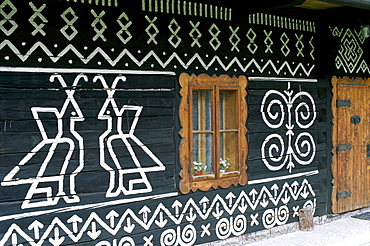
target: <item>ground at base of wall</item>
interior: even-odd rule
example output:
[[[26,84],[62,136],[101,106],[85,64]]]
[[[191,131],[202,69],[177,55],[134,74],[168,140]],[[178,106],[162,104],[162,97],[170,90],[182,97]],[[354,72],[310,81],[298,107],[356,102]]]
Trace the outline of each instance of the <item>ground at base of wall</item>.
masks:
[[[299,231],[299,222],[295,222],[286,225],[280,226],[275,227],[270,229],[260,231],[247,234],[241,236],[204,244],[198,246],[224,246],[228,245],[239,246],[251,244],[259,241],[294,232]],[[349,218],[355,215],[361,214],[366,212],[370,212],[370,207],[361,209],[341,214],[333,214],[315,217],[314,218],[314,225],[321,225],[329,223],[343,219]]]

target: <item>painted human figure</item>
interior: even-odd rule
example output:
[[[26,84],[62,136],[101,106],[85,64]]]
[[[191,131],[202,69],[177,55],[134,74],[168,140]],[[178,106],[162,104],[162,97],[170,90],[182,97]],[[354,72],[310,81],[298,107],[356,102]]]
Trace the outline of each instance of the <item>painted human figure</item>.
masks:
[[[35,146],[5,177],[1,184],[3,186],[9,186],[25,184],[31,184],[29,189],[22,204],[22,208],[31,208],[35,207],[56,205],[61,197],[68,203],[75,203],[81,201],[76,194],[75,187],[75,177],[84,168],[84,154],[83,139],[80,134],[75,131],[75,123],[79,121],[83,121],[84,117],[74,97],[75,90],[73,89],[78,83],[81,78],[87,81],[86,75],[78,75],[73,82],[72,90],[68,88],[66,83],[61,75],[55,74],[50,77],[50,82],[54,82],[55,78],[59,81],[67,96],[61,110],[54,107],[31,107],[33,117],[36,121],[38,127],[42,137],[42,141]],[[17,177],[26,164],[31,167],[32,163],[37,161],[36,154],[41,155],[46,149],[46,155],[41,164],[36,176],[31,178],[19,178]],[[51,114],[56,122],[57,130],[55,134],[45,129],[45,123],[40,116],[45,113]],[[72,172],[70,165],[72,155],[77,152],[78,156],[77,166]],[[69,130],[71,136],[67,137],[64,136],[66,132],[64,123],[69,123]],[[67,146],[61,156],[55,156],[61,152],[56,149],[62,146]],[[45,198],[32,201],[34,196],[38,197],[42,196]],[[46,169],[53,169],[53,175],[48,174]],[[57,191],[53,191],[53,184],[57,183]],[[73,139],[73,137],[77,142],[77,147]],[[70,112],[70,117],[66,114]],[[69,118],[69,122],[65,121]],[[59,174],[54,173],[59,171]]]
[[[119,108],[114,98],[118,81],[125,82],[126,78],[123,76],[117,76],[113,82],[110,88],[103,77],[98,75],[94,78],[94,82],[98,80],[102,83],[103,87],[107,94],[107,97],[98,115],[98,120],[107,120],[107,130],[99,137],[100,155],[100,164],[104,169],[110,173],[109,186],[105,197],[116,197],[122,193],[126,195],[145,193],[152,191],[152,187],[146,175],[147,172],[160,171],[165,170],[165,167],[159,159],[134,135],[134,132],[143,106],[124,105]],[[157,165],[143,168],[135,152],[134,147],[139,147]],[[134,113],[133,119],[131,123],[128,127],[128,131],[124,131],[123,127],[124,113]],[[121,160],[117,157],[117,153],[128,153],[129,153],[130,159],[127,163]],[[108,159],[108,153],[112,161],[115,165],[110,165]],[[118,143],[113,146],[113,142]],[[137,175],[133,178],[131,175]]]

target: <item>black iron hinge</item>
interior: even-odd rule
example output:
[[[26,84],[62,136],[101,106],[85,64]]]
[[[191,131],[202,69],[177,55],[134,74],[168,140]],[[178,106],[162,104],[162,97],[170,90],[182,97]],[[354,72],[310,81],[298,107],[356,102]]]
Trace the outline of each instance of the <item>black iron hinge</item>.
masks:
[[[338,144],[337,147],[337,152],[342,151],[350,150],[352,147],[350,144]]]
[[[342,199],[348,197],[352,195],[352,191],[350,190],[346,190],[348,191],[338,192],[337,193],[337,200]]]
[[[337,103],[337,108],[342,107],[346,107],[346,106],[350,107],[351,105],[351,101],[349,100],[339,100],[338,98]]]

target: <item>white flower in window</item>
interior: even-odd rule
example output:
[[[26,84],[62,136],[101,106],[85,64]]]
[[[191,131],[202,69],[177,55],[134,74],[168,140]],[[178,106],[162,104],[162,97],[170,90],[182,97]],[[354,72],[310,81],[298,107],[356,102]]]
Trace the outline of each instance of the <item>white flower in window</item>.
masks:
[[[229,158],[223,159],[220,158],[220,170],[224,171],[225,170],[230,166]]]
[[[206,170],[206,165],[204,163],[193,161],[193,166],[194,174],[198,174],[199,176],[199,173]]]

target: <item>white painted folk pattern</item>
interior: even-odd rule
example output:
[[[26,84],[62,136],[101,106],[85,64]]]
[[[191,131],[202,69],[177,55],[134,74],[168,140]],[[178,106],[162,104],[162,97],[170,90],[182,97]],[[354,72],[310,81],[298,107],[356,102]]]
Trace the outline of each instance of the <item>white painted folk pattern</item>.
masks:
[[[262,101],[260,111],[265,124],[272,129],[278,129],[284,125],[286,128],[286,134],[288,137],[288,142],[286,143],[281,135],[274,133],[267,136],[262,144],[261,151],[262,159],[267,168],[272,171],[276,171],[281,170],[285,165],[291,174],[296,162],[301,165],[307,165],[311,164],[315,156],[316,149],[316,145],[312,136],[309,132],[301,132],[295,137],[294,128],[307,129],[311,127],[315,121],[316,117],[316,107],[313,97],[308,93],[304,91],[300,91],[293,96],[294,91],[290,89],[290,82],[288,82],[288,88],[282,93],[276,90],[269,90],[265,95]],[[309,100],[303,101],[296,105],[293,104],[302,98]],[[273,98],[270,102],[268,98]],[[287,118],[284,117],[287,113]]]
[[[103,76],[99,75],[94,77],[93,81],[95,82],[100,81],[107,94],[107,97],[98,115],[98,119],[107,121],[107,130],[99,137],[100,157],[100,164],[104,169],[110,173],[109,187],[106,194],[106,197],[118,197],[121,193],[127,195],[147,193],[152,191],[152,187],[146,175],[147,172],[161,171],[165,170],[165,166],[134,134],[135,129],[139,119],[140,114],[142,110],[143,106],[123,105],[120,109],[118,106],[114,96],[118,82],[126,82],[126,77],[120,75],[116,77],[111,86],[109,86]],[[129,140],[131,140],[145,152],[154,162],[158,166],[142,167]],[[128,151],[136,167],[134,168],[125,168],[124,164],[120,162],[115,153],[121,153],[125,151]],[[122,128],[124,113],[128,111],[136,111],[128,133],[124,133]],[[128,188],[124,187],[124,174],[140,173],[140,179],[133,179],[128,182]],[[111,144],[116,140],[121,140],[124,147],[119,148]],[[106,153],[107,149],[115,167],[112,167],[106,159]],[[143,184],[146,188],[136,189],[133,187],[138,184]],[[113,129],[113,117],[115,117],[117,121],[116,125],[117,129]],[[118,174],[118,184],[115,180],[116,174]],[[113,108],[113,112],[110,112],[109,107]]]
[[[144,11],[164,13],[173,14],[204,17],[207,18],[219,19],[227,21],[231,21],[232,17],[232,9],[230,8],[203,3],[199,3],[195,2],[179,0],[142,0],[142,10]]]
[[[27,184],[31,184],[24,201],[22,205],[22,209],[56,205],[61,197],[68,203],[75,203],[81,201],[76,194],[75,187],[75,178],[84,166],[84,149],[83,138],[75,130],[75,126],[76,122],[83,121],[84,117],[74,97],[75,89],[66,89],[69,87],[61,75],[52,75],[49,82],[54,82],[55,78],[59,81],[67,96],[61,110],[53,107],[31,107],[32,114],[36,122],[43,140],[33,148],[5,177],[1,184],[3,186],[9,186]],[[43,148],[50,145],[48,153],[41,165],[36,177],[31,177],[27,179],[18,179],[15,175]],[[55,176],[44,176],[45,171],[51,160],[58,145],[63,143],[68,144],[69,149],[64,159],[62,167],[59,174]],[[55,114],[58,130],[57,134],[53,137],[48,135],[43,123],[39,116],[40,113],[50,113]],[[78,146],[75,146],[74,141],[69,138],[63,137],[64,132],[63,123],[66,117],[65,113],[70,105],[74,108],[69,119],[71,133],[78,142]],[[76,151],[78,152],[79,160],[79,166],[71,173],[66,173],[72,154]],[[52,187],[39,188],[40,183],[47,183],[50,182],[58,182],[58,191],[56,195],[52,192]],[[72,87],[76,87],[81,79],[87,81],[86,75],[78,75],[73,82]],[[47,200],[35,201],[30,201],[37,194],[45,194]],[[69,176],[69,191],[64,191],[64,181]]]
[[[122,41],[122,43],[126,44],[131,40],[133,36],[132,35],[128,30],[128,29],[132,24],[132,23],[129,19],[125,12],[122,12],[122,13],[117,20],[117,21],[121,28],[116,34],[118,38]],[[124,25],[121,20],[124,18],[127,22],[127,23],[128,24]],[[126,38],[121,37],[124,31],[127,36]]]
[[[66,237],[60,237],[60,229],[74,242],[78,242],[83,236],[87,236],[94,240],[98,239],[103,230],[113,236],[117,235],[121,231],[130,234],[136,229],[142,229],[149,231],[154,228],[163,228],[171,223],[176,225],[175,229],[166,229],[160,234],[161,245],[193,245],[196,240],[196,231],[202,230],[200,237],[210,236],[214,232],[209,230],[210,224],[206,222],[196,229],[192,222],[216,218],[218,221],[215,229],[218,239],[224,239],[231,236],[237,236],[245,233],[248,223],[252,226],[258,226],[260,222],[257,219],[259,212],[253,213],[257,209],[263,211],[262,222],[265,228],[270,228],[276,225],[282,225],[287,222],[291,212],[296,217],[300,206],[294,206],[292,212],[287,205],[290,201],[307,200],[303,206],[316,207],[316,195],[309,181],[305,179],[300,182],[294,181],[290,183],[286,182],[281,186],[274,184],[270,186],[264,186],[258,191],[254,188],[249,191],[242,191],[238,194],[228,193],[224,198],[217,194],[211,201],[205,196],[197,202],[191,197],[184,204],[176,200],[172,203],[171,207],[166,207],[160,202],[153,211],[145,205],[136,213],[130,208],[126,208],[122,213],[112,210],[106,215],[99,215],[93,211],[85,220],[76,214],[63,221],[56,216],[52,221],[45,225],[36,219],[31,224],[27,230],[20,224],[14,223],[8,228],[0,242],[0,246],[4,246],[6,242],[10,241],[14,244],[18,236],[23,238],[33,246],[40,246],[47,242],[63,242]],[[131,237],[127,237],[122,242],[133,242]],[[148,241],[153,235],[145,237],[146,245],[150,245]],[[251,212],[251,220],[247,220],[246,212]],[[104,241],[100,246],[112,245],[108,242]],[[274,206],[274,208],[263,210],[269,206]]]
[[[92,4],[94,4],[98,6],[100,5],[103,6],[113,6],[113,4],[116,8],[118,5],[118,0],[65,0],[68,2],[76,2],[87,3],[91,5]]]
[[[5,0],[0,6],[0,14],[5,18],[0,21],[0,30],[1,30],[8,36],[9,36],[17,29],[18,25],[12,18],[16,13],[17,12],[17,8],[14,5],[10,0]],[[5,25],[8,21],[11,25],[11,27],[12,28],[6,29]],[[4,11],[8,8],[10,8],[10,10],[8,13]]]
[[[76,193],[75,177],[80,173],[84,166],[84,141],[82,137],[75,129],[75,123],[85,119],[78,104],[74,97],[75,88],[81,80],[88,81],[87,76],[81,74],[76,76],[71,90],[61,75],[55,74],[50,76],[50,83],[57,79],[65,90],[67,97],[60,111],[54,107],[32,107],[31,110],[43,140],[38,144],[6,175],[1,183],[2,186],[8,186],[30,184],[30,187],[22,204],[22,209],[33,208],[44,206],[55,206],[62,197],[68,203],[78,203],[80,200]],[[124,76],[118,75],[113,82],[111,86],[109,86],[102,75],[98,75],[93,78],[93,82],[100,81],[107,94],[107,97],[98,115],[98,119],[107,121],[107,130],[99,137],[100,157],[100,164],[104,169],[110,173],[109,185],[106,197],[118,197],[121,193],[127,195],[147,193],[152,191],[152,187],[146,175],[147,172],[162,171],[166,169],[163,163],[135,136],[134,132],[143,106],[124,105],[119,109],[114,96],[118,82],[127,80]],[[49,145],[48,152],[39,169],[36,177],[18,179],[16,175],[22,170],[22,166],[26,165],[36,154]],[[61,168],[60,173],[53,176],[44,176],[45,171],[53,157],[58,144],[66,144],[69,146]],[[121,140],[125,149],[130,155],[135,167],[128,168],[120,163],[116,155],[117,150],[113,147],[112,142],[116,140]],[[39,115],[41,113],[51,113],[55,115],[57,126],[57,132],[55,136],[49,136]],[[156,166],[142,167],[140,162],[137,157],[133,148],[129,141],[133,141],[138,146],[152,159]],[[78,143],[76,147],[73,139],[64,137],[63,121],[65,121],[67,109],[70,106],[74,107],[69,120],[70,127],[69,131]],[[124,133],[122,128],[123,114],[128,111],[134,111],[135,115],[128,133]],[[67,169],[70,163],[72,154],[78,150],[79,163],[76,169],[71,173],[67,173]],[[128,181],[128,187],[124,187],[124,175],[138,173],[142,177],[134,179]],[[40,184],[45,184],[54,182],[58,184],[58,190],[54,193],[51,186],[40,188]],[[112,129],[113,123],[113,117],[108,110],[108,106],[112,107],[114,115],[117,121],[116,129]],[[33,196],[43,194],[46,198],[33,201]],[[106,159],[106,151],[110,155],[113,165],[109,165]],[[144,184],[146,188],[136,189],[133,186],[137,184]],[[69,190],[65,190],[66,178],[69,185]],[[115,177],[118,173],[118,183],[116,183]]]
[[[192,30],[190,31],[189,35],[193,40],[192,45],[191,43],[191,47],[194,47],[196,44],[200,49],[201,45],[199,42],[199,38],[200,39],[202,35],[198,28],[200,24],[199,20],[196,24],[195,23],[194,25],[192,21],[189,21],[190,25],[192,26]],[[193,34],[196,33],[196,36]]]
[[[97,34],[93,37],[93,41],[95,41],[99,38],[101,38],[105,43],[107,40],[103,34],[107,28],[107,26],[103,20],[101,19],[104,17],[105,13],[105,11],[101,11],[100,14],[98,14],[92,9],[91,8],[91,12],[93,16],[95,19],[92,23],[91,25],[96,33]],[[99,30],[97,27],[97,26],[101,27]]]
[[[340,49],[338,50],[338,54],[335,59],[335,65],[338,70],[342,69],[346,72],[353,73],[358,73],[360,72],[365,73],[370,73],[370,69],[363,56],[364,51],[361,45],[365,44],[365,39],[362,35],[360,29],[357,30],[334,27],[334,28],[330,27],[333,36],[340,38]]]
[[[62,18],[66,23],[66,25],[62,28],[60,29],[61,33],[65,36],[67,40],[71,41],[78,33],[77,29],[72,25],[78,20],[78,16],[77,16],[71,7],[68,8],[68,9],[63,12],[61,16]],[[70,15],[74,18],[70,20],[66,17]],[[67,31],[68,30],[71,29],[72,31],[71,35],[70,33],[69,35]]]
[[[65,47],[62,51],[57,54],[53,54],[43,42],[37,42],[23,55],[15,45],[10,40],[5,40],[0,43],[0,51],[5,47],[9,47],[20,60],[24,62],[38,49],[43,51],[53,63],[58,62],[63,56],[69,52],[74,53],[77,59],[81,61],[85,64],[88,64],[95,56],[102,55],[109,64],[114,67],[119,62],[126,56],[127,56],[139,67],[143,66],[151,58],[157,61],[159,66],[163,68],[168,68],[171,63],[178,62],[183,68],[187,69],[193,65],[193,63],[200,63],[205,70],[209,70],[213,66],[218,66],[225,71],[228,71],[233,68],[236,67],[244,72],[253,68],[254,67],[261,73],[269,71],[279,74],[283,73],[283,69],[287,69],[289,74],[309,77],[315,65],[314,64],[298,63],[290,63],[287,61],[277,63],[272,60],[261,61],[253,58],[253,59],[248,60],[235,57],[229,59],[225,59],[216,55],[209,59],[210,58],[203,57],[198,53],[193,54],[190,58],[186,56],[182,57],[175,52],[170,55],[169,57],[164,59],[157,55],[155,51],[150,51],[140,60],[136,58],[134,54],[127,49],[123,49],[119,55],[115,58],[111,58],[103,49],[99,47],[95,49],[86,57],[81,53],[71,44]],[[207,62],[204,60],[210,60]]]
[[[250,24],[261,25],[271,26],[271,27],[287,29],[300,31],[315,32],[316,32],[316,24],[315,22],[296,19],[294,19],[287,17],[273,15],[269,14],[261,13],[253,13],[248,16],[248,20]]]
[[[41,12],[45,9],[46,5],[47,4],[40,5],[42,6],[38,8],[31,2],[29,2],[30,7],[31,7],[34,12],[34,14],[29,18],[29,22],[35,27],[35,29],[32,33],[33,37],[34,36],[38,33],[39,33],[44,36],[46,36],[46,32],[42,29],[48,22],[48,21],[45,17]],[[43,21],[39,24],[36,23],[34,19]]]
[[[168,27],[168,28],[171,32],[171,34],[172,34],[168,40],[171,45],[175,48],[177,48],[181,42],[182,40],[178,35],[179,32],[181,28],[178,23],[177,23],[175,19],[172,19]]]

